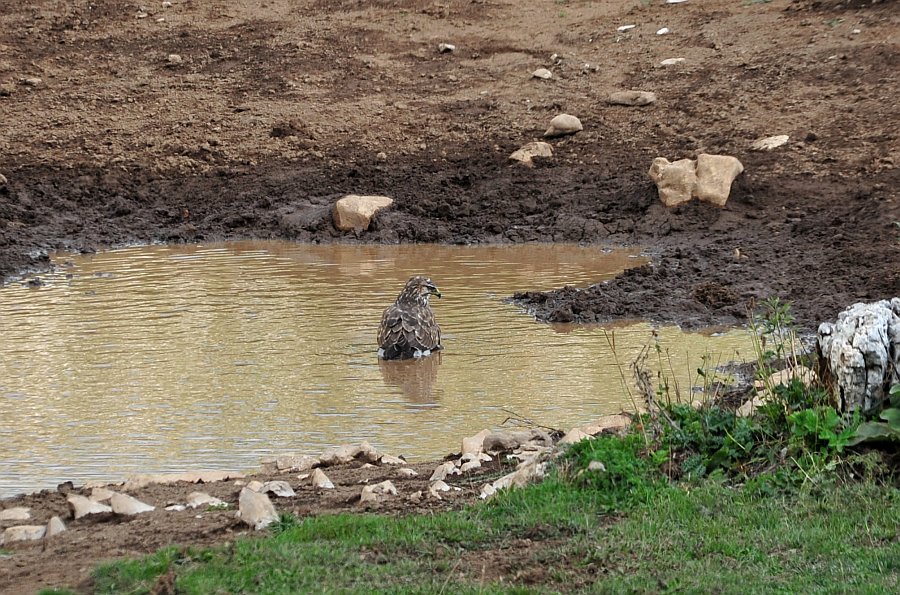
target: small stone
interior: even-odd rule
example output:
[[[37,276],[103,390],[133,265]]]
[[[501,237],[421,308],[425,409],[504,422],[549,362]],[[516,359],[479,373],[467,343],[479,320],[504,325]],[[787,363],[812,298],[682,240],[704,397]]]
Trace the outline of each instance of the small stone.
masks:
[[[114,510],[110,506],[95,502],[81,495],[73,494],[66,498],[75,520],[79,519],[85,516],[93,514],[110,513]]]
[[[479,498],[486,499],[494,495],[497,491],[492,484],[486,484],[482,487]]]
[[[169,66],[173,66],[182,65],[183,61],[182,57],[178,54],[172,54],[167,55],[167,63]]]
[[[179,504],[175,504],[165,507],[164,511],[176,512],[180,512],[186,510],[187,506]]]
[[[26,77],[21,79],[21,81],[24,85],[29,86],[35,87],[41,85],[43,81],[38,77]]]
[[[313,472],[311,478],[311,483],[313,487],[323,489],[332,489],[335,487],[331,480],[328,478],[322,470],[317,468]]]
[[[437,467],[428,481],[439,481],[444,479],[450,475],[458,475],[460,471],[453,462],[445,462]]]
[[[3,186],[7,184],[8,182],[7,178],[2,174],[0,174],[0,186]]]
[[[543,80],[547,80],[551,79],[553,75],[551,71],[545,68],[538,68],[531,74],[532,78],[537,78]]]
[[[7,528],[0,536],[0,545],[21,541],[25,541],[38,540],[43,538],[46,532],[46,526],[41,526],[22,525]]]
[[[686,2],[688,0],[666,0],[666,3],[669,4],[678,4]]]
[[[52,516],[47,525],[46,526],[46,531],[45,536],[49,538],[59,534],[67,530],[67,529],[63,521],[57,516]]]
[[[611,93],[607,100],[608,103],[617,105],[634,106],[643,106],[651,104],[655,102],[657,98],[655,93],[643,91],[628,90],[630,91],[619,91]]]
[[[333,209],[333,220],[336,228],[343,231],[350,231],[361,232],[367,230],[373,216],[379,212],[393,205],[393,199],[385,196],[375,196],[347,195],[336,202]]]
[[[360,503],[376,502],[382,497],[399,494],[391,481],[386,480],[377,484],[364,486],[361,493],[360,499]]]
[[[660,28],[662,29],[657,30],[656,35],[665,35],[669,33],[670,33],[670,29],[666,27]]]
[[[543,142],[532,142],[525,145],[511,154],[508,159],[517,161],[529,167],[533,167],[533,157],[550,158],[553,154],[552,147],[549,143]],[[468,439],[477,440],[481,433]],[[489,432],[487,429],[481,432]]]
[[[416,503],[420,502],[423,496],[423,492],[421,490],[414,492],[407,497],[407,500]]]
[[[189,494],[186,502],[186,506],[193,509],[203,506],[221,506],[227,503],[223,502],[223,501],[204,492],[195,491]]]
[[[262,493],[273,493],[279,497],[294,497],[296,494],[289,484],[285,481],[268,481],[263,486],[261,490]]]
[[[587,469],[588,471],[599,472],[605,472],[606,468],[603,462],[599,461],[592,461],[588,464]]]
[[[382,455],[378,461],[383,465],[398,465],[402,466],[408,463],[402,458],[390,455]]]
[[[140,501],[126,494],[116,493],[110,498],[110,504],[114,513],[131,516],[155,510],[155,507]]]
[[[452,44],[446,43],[440,43],[438,46],[438,51],[441,53],[448,53],[452,52],[456,50],[456,46]]]
[[[745,402],[737,409],[735,414],[737,417],[744,418],[752,416],[758,408],[767,402],[763,395],[758,394]]]
[[[577,117],[569,114],[559,114],[551,120],[549,128],[544,132],[544,137],[551,138],[574,134],[583,130],[583,125]]]
[[[253,491],[247,488],[243,488],[240,493],[239,498],[239,510],[237,514],[242,521],[251,527],[257,530],[265,528],[278,518],[277,511],[267,495]]]
[[[413,469],[409,468],[401,468],[396,471],[397,475],[401,477],[413,477],[418,476],[418,472]]]
[[[172,2],[167,0],[162,2],[162,8],[169,8],[172,6]]]
[[[31,519],[30,508],[24,507],[14,507],[0,511],[0,521],[25,521]]]
[[[700,200],[721,207],[725,205],[730,194],[731,186],[734,180],[745,169],[740,161],[733,156],[721,155],[700,154],[697,158],[696,174],[697,178],[697,183],[693,194]]]
[[[379,152],[375,155],[375,159],[378,161],[383,162],[387,161],[388,157],[386,153],[382,151],[380,152]]]
[[[90,497],[91,500],[95,502],[104,502],[110,500],[115,493],[115,492],[106,488],[102,487],[96,487],[92,489]]]
[[[431,483],[429,487],[430,491],[437,492],[447,492],[451,489],[449,485],[443,481],[436,481]]]
[[[632,24],[627,24],[629,25],[624,25],[617,27],[617,31],[620,32],[624,32],[635,28],[637,26]]]
[[[750,147],[752,150],[759,151],[768,151],[785,145],[789,139],[789,135],[776,135],[759,139],[753,142]]]
[[[466,473],[471,470],[476,469],[481,467],[481,462],[477,460],[473,460],[465,463],[460,467],[460,473]]]
[[[686,58],[670,58],[668,59],[664,59],[659,63],[663,66],[670,66],[678,64],[686,61]]]
[[[486,453],[480,453],[478,456],[478,460],[483,463],[493,461],[493,457]]]

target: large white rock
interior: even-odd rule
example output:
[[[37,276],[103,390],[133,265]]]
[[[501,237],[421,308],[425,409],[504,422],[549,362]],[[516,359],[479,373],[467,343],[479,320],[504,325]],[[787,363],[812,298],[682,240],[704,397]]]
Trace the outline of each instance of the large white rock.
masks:
[[[840,409],[844,411],[859,410],[864,413],[880,410],[885,402],[891,385],[900,383],[900,297],[868,304],[856,303],[839,314],[836,323],[824,323],[819,326],[817,334],[817,347],[828,379],[835,389]]]
[[[700,200],[719,206],[724,206],[730,194],[732,182],[745,169],[740,161],[733,156],[721,155],[699,154],[697,160],[696,172],[697,182],[693,194]]]
[[[381,196],[347,195],[336,202],[333,211],[333,220],[336,228],[343,231],[355,231],[360,232],[365,230],[369,227],[372,217],[380,211],[391,206],[394,200],[389,197]]]
[[[110,506],[93,501],[81,495],[73,494],[68,497],[67,500],[74,519],[79,519],[85,516],[93,514],[109,513],[113,511]]]
[[[57,516],[53,516],[48,522],[46,528],[46,532],[45,536],[49,538],[54,536],[67,530],[67,529],[63,521]]]
[[[46,526],[21,525],[8,528],[0,534],[0,545],[20,541],[38,540],[44,538],[46,531]]]
[[[544,137],[550,138],[574,134],[583,130],[583,125],[577,117],[569,114],[559,114],[551,120],[549,128],[544,132]]]
[[[278,516],[277,512],[269,497],[265,494],[256,492],[247,488],[243,488],[240,493],[239,498],[239,507],[238,516],[244,523],[257,530],[265,528],[273,522],[277,520]]]
[[[484,429],[473,436],[463,438],[461,448],[461,455],[472,454],[477,455],[483,452],[483,447],[484,439],[492,432],[488,429]]]
[[[0,521],[23,521],[31,519],[30,508],[22,507],[14,507],[0,511]]]
[[[553,156],[552,146],[548,143],[539,141],[528,143],[512,153],[509,158],[510,160],[517,161],[529,167],[534,167],[533,157],[549,158]]]
[[[682,159],[674,162],[662,157],[658,157],[653,160],[648,175],[656,183],[659,196],[665,206],[672,207],[691,200],[697,183],[696,168],[695,161],[688,159]]]
[[[114,513],[131,516],[155,510],[155,507],[140,501],[133,497],[126,494],[116,493],[110,498],[110,504]]]

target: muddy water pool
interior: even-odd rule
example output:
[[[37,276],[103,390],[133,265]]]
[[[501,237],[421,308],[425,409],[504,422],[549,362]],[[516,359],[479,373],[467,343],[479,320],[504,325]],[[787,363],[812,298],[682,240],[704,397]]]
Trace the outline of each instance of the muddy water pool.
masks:
[[[253,470],[262,458],[286,452],[317,454],[328,447],[367,439],[380,450],[421,460],[458,450],[460,437],[502,425],[511,412],[553,427],[568,428],[604,414],[632,408],[615,361],[628,365],[650,338],[652,327],[643,323],[615,326],[615,358],[602,327],[557,327],[539,323],[505,299],[515,291],[595,284],[643,261],[634,252],[564,245],[480,246],[323,246],[273,242],[239,243],[128,248],[89,256],[57,256],[55,272],[42,276],[42,287],[13,283],[0,291],[0,497],[54,486],[61,481],[120,480],[131,473],[200,469]],[[443,353],[415,362],[379,362],[374,339],[382,310],[394,300],[408,276],[429,274],[445,296],[431,303],[443,331]],[[750,354],[747,332],[738,330],[712,336],[662,328],[657,334],[685,388],[702,355],[721,362]]]

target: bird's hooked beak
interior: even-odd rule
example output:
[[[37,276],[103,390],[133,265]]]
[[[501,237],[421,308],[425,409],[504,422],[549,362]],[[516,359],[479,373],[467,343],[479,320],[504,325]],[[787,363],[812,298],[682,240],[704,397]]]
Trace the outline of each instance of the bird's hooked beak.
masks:
[[[435,295],[439,300],[442,296],[442,295],[440,291],[435,285],[431,284],[427,285],[426,286],[426,287],[431,295]]]

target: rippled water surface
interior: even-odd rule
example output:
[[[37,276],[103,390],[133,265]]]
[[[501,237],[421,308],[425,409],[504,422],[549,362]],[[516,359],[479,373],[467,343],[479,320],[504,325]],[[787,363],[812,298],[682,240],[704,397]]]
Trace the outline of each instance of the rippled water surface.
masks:
[[[194,468],[253,469],[263,457],[286,452],[317,454],[327,447],[366,439],[385,452],[423,458],[458,450],[460,437],[501,425],[511,412],[562,429],[631,406],[605,334],[599,327],[555,327],[539,323],[502,299],[519,290],[590,285],[640,263],[630,252],[561,245],[534,245],[497,247],[405,246],[320,246],[270,242],[243,242],[227,244],[130,248],[86,257],[58,257],[58,272],[44,276],[42,288],[15,284],[0,290],[0,496],[49,487],[65,480],[118,480],[133,472],[161,472]],[[393,301],[406,279],[417,272],[431,276],[445,296],[431,302],[443,331],[445,352],[418,362],[378,362],[375,341],[381,311]],[[672,350],[672,364],[685,383],[704,352],[724,362],[749,345],[743,330],[713,337],[660,328],[662,345]],[[650,338],[650,326],[637,324],[615,327],[617,359],[627,365]]]

